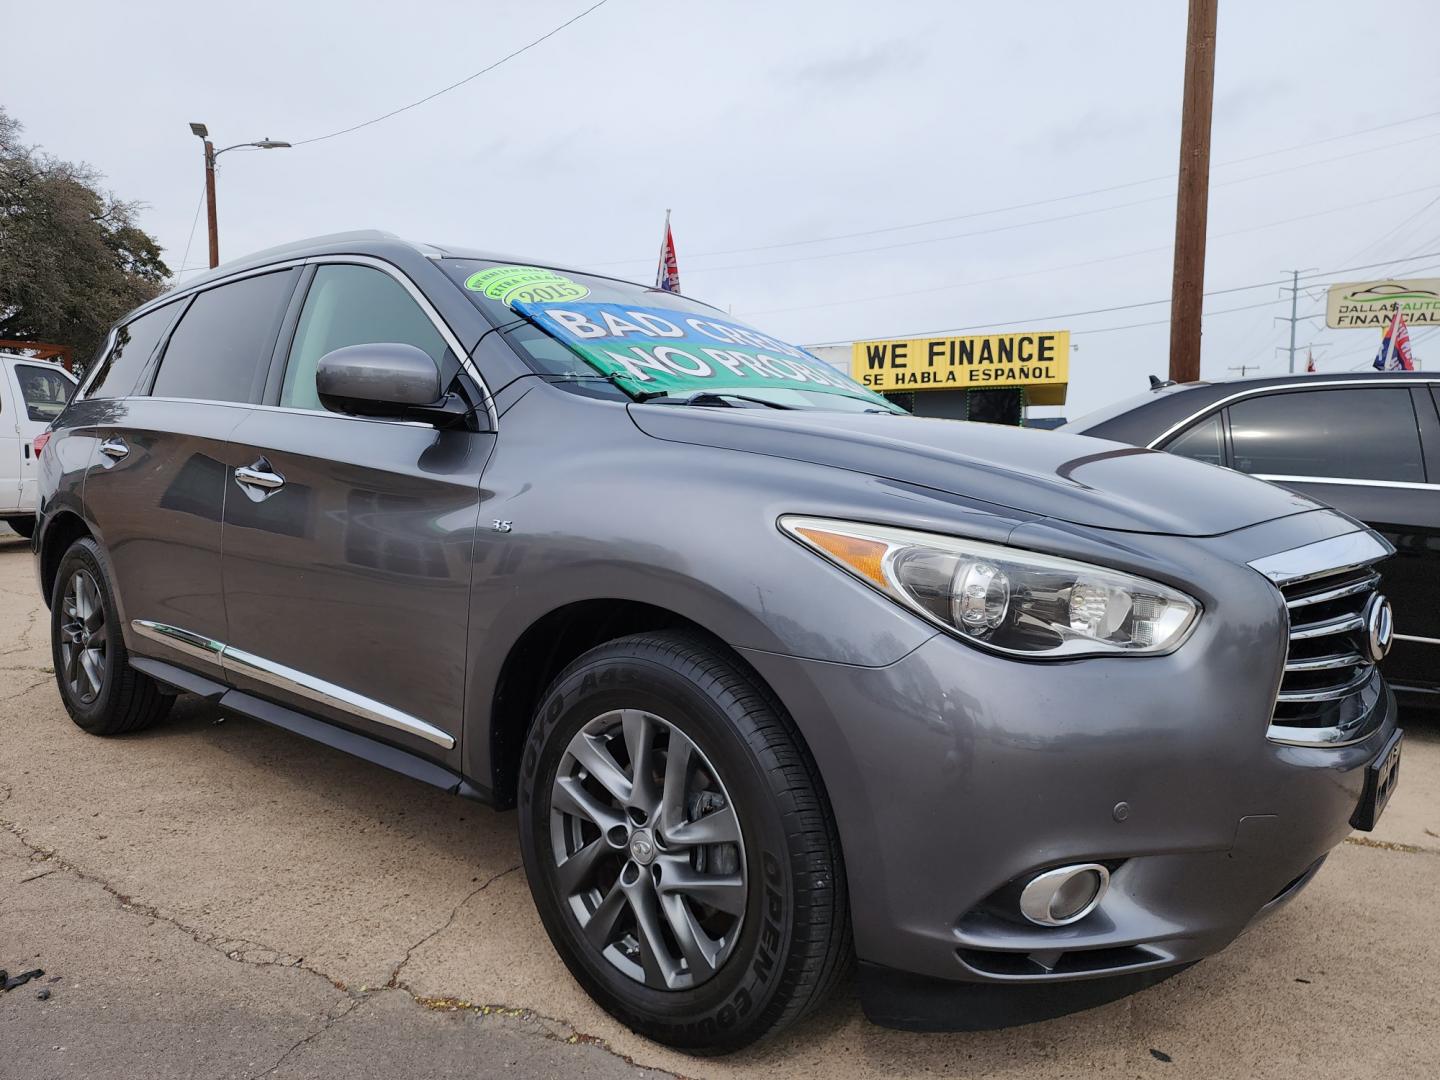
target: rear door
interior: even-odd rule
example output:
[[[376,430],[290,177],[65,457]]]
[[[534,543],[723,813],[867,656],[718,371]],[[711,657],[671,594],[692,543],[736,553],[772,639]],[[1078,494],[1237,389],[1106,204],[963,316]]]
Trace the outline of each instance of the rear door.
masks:
[[[59,365],[35,361],[15,361],[10,368],[10,399],[13,403],[12,418],[18,439],[18,508],[32,512],[35,507],[37,467],[33,452],[33,442],[59,415],[75,391],[75,380]]]
[[[138,375],[130,367],[137,358],[122,352],[111,372],[100,372],[98,389],[88,386],[77,421],[85,424],[98,445],[82,491],[87,513],[111,561],[129,645],[136,651],[192,667],[197,659],[213,666],[215,651],[202,643],[224,640],[226,625],[220,577],[220,547],[230,435],[261,394],[282,316],[299,271],[291,269],[260,273],[220,284],[169,306],[135,331],[132,347],[159,346]],[[117,396],[101,397],[112,387]]]
[[[1398,550],[1382,567],[1383,589],[1394,607],[1396,644],[1383,669],[1395,686],[1440,687],[1440,528],[1440,476],[1432,475],[1422,448],[1421,430],[1435,427],[1434,409],[1424,389],[1398,382],[1392,385],[1320,388],[1259,395],[1232,403],[1227,409],[1232,467],[1297,490],[1352,515],[1383,534]]]
[[[227,661],[238,688],[458,766],[458,741],[464,696],[472,554],[480,508],[480,475],[494,442],[494,434],[340,415],[322,409],[315,388],[315,365],[323,354],[346,345],[387,342],[415,345],[438,361],[444,382],[458,377],[460,345],[416,287],[386,263],[329,262],[316,266],[294,321],[293,342],[273,373],[267,403],[247,416],[233,434],[234,462],[251,470],[228,481],[224,530],[224,593],[229,625]],[[246,481],[259,473],[265,485]]]

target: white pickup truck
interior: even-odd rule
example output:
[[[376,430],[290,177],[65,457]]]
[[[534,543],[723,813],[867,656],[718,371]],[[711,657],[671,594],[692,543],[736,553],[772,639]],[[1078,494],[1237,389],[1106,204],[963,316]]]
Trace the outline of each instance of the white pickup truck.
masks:
[[[0,352],[0,520],[27,539],[34,530],[37,469],[33,441],[61,412],[75,390],[77,380],[57,364],[33,359],[16,353]]]

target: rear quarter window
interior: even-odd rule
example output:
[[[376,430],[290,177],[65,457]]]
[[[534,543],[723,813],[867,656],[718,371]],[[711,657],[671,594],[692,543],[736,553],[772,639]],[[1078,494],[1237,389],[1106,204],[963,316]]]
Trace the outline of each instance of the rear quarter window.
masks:
[[[116,398],[129,396],[135,391],[138,380],[158,345],[184,305],[180,302],[174,302],[149,312],[117,328],[114,344],[101,360],[94,376],[86,386],[86,398]]]

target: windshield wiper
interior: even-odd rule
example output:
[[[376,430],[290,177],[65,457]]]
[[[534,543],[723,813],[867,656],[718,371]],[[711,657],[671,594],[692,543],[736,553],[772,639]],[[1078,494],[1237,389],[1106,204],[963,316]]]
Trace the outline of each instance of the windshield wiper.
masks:
[[[746,402],[774,409],[791,410],[799,407],[740,393],[721,391],[699,390],[683,395],[674,395],[669,391],[657,390],[655,391],[631,391],[632,395],[637,402],[657,401],[658,403],[670,405],[707,405],[716,404],[727,405],[730,400]]]

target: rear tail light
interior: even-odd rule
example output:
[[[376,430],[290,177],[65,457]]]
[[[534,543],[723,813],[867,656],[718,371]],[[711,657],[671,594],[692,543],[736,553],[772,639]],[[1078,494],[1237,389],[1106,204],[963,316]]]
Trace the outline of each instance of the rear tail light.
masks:
[[[52,433],[48,431],[38,434],[33,441],[33,451],[36,458],[38,458],[45,447],[51,439]]]

